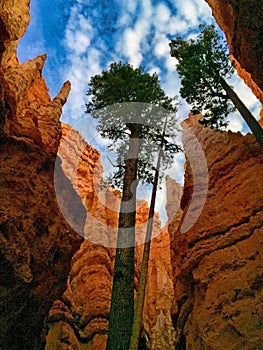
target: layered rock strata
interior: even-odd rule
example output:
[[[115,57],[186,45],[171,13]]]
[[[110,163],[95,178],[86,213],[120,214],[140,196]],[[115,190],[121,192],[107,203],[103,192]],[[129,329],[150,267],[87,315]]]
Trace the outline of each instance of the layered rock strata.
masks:
[[[0,219],[0,315],[0,348],[13,350],[24,349],[42,349],[45,337],[41,335],[46,315],[52,304],[64,291],[70,267],[71,258],[80,245],[82,238],[72,228],[65,219],[57,203],[54,185],[54,165],[61,134],[61,129],[59,119],[70,88],[70,83],[65,83],[58,95],[52,101],[49,96],[47,87],[41,73],[45,59],[45,54],[20,65],[16,56],[17,43],[27,28],[29,20],[29,1],[1,1],[0,12],[0,77],[1,81],[0,102],[0,160],[1,164],[0,171],[1,200]],[[59,188],[65,195],[61,205],[67,207],[66,201],[77,206],[82,215],[78,218],[71,218],[80,231],[84,228],[86,212],[79,197],[74,190],[69,180],[65,177],[59,163],[56,173]]]
[[[261,349],[263,333],[262,329],[263,315],[262,299],[263,295],[262,273],[263,261],[262,247],[263,243],[263,195],[261,181],[263,174],[263,151],[251,134],[244,136],[239,133],[221,132],[202,127],[198,122],[198,116],[191,116],[183,124],[183,141],[186,154],[193,155],[197,162],[186,162],[185,185],[181,205],[183,212],[182,223],[177,231],[170,227],[175,298],[172,309],[172,319],[177,332],[176,341],[176,349],[209,349],[214,350]],[[197,150],[197,143],[201,145],[206,162],[202,162],[202,156]]]

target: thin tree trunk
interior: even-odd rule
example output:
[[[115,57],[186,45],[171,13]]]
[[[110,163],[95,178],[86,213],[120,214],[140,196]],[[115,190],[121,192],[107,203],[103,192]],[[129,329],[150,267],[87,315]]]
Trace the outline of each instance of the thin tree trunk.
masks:
[[[235,106],[247,124],[253,134],[262,148],[263,148],[263,130],[260,125],[252,114],[240,99],[236,93],[234,91],[222,77],[220,77],[220,83]]]
[[[163,132],[157,163],[156,168],[153,186],[151,200],[150,208],[148,218],[145,240],[143,256],[141,265],[140,270],[140,275],[138,288],[136,302],[135,312],[132,327],[131,340],[129,350],[138,350],[139,343],[142,324],[145,297],[147,281],[148,270],[148,266],[150,254],[151,240],[152,236],[152,232],[154,217],[154,210],[155,206],[159,175],[159,171],[160,167],[162,154],[163,150],[162,150],[164,142],[165,132],[167,121],[166,119]]]
[[[130,140],[128,154],[125,167],[122,198],[119,219],[117,243],[112,292],[110,313],[109,320],[109,329],[107,346],[107,350],[125,350],[129,347],[132,324],[134,312],[134,258],[135,236],[136,204],[137,173],[138,165],[138,156],[140,148],[140,141],[141,125],[134,125]]]

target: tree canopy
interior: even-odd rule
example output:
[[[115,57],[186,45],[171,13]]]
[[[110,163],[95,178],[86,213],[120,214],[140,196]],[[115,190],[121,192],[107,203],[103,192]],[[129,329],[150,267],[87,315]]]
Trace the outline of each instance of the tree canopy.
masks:
[[[203,115],[205,119],[199,122],[212,127],[220,128],[225,127],[228,122],[226,118],[230,113],[237,109],[263,149],[263,131],[257,120],[241,100],[225,79],[231,77],[234,70],[229,58],[229,54],[224,40],[218,33],[213,25],[208,26],[204,25],[200,25],[201,31],[196,40],[193,39],[183,40],[180,36],[170,42],[171,55],[177,59],[176,67],[179,75],[182,79],[180,93],[182,97],[186,99],[187,102],[193,106],[192,111],[200,111]]]
[[[231,102],[228,95],[222,86],[220,81],[221,77],[231,77],[234,71],[229,59],[229,55],[226,43],[218,33],[213,25],[208,26],[200,25],[201,31],[195,40],[193,39],[183,40],[180,36],[170,42],[171,55],[177,59],[176,68],[180,77],[182,78],[181,83],[180,94],[193,108],[193,110],[197,110],[203,113],[204,117],[204,123],[216,127],[223,127],[227,125],[226,117],[236,109]]]
[[[87,105],[86,113],[91,113],[94,118],[98,120],[97,130],[100,132],[101,136],[113,140],[108,148],[116,153],[115,170],[108,180],[122,189],[125,168],[124,163],[128,151],[130,139],[135,127],[140,126],[139,134],[142,141],[138,162],[138,179],[145,183],[153,183],[154,171],[153,161],[161,141],[161,135],[166,115],[170,113],[167,128],[167,137],[165,141],[165,155],[163,158],[163,168],[168,167],[172,162],[175,153],[181,150],[179,146],[175,143],[175,139],[177,132],[175,111],[177,110],[174,99],[167,96],[160,86],[160,82],[156,74],[151,75],[144,72],[144,67],[134,68],[129,63],[115,62],[110,65],[108,71],[104,71],[99,75],[92,77],[89,84],[88,96],[91,96],[91,100]]]

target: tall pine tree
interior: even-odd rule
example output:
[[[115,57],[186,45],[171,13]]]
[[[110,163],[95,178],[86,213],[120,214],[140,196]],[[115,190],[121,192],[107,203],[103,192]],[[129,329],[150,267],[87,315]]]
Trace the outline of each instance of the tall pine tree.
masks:
[[[145,73],[142,67],[134,68],[130,65],[119,62],[110,64],[109,70],[91,78],[88,93],[92,100],[87,104],[87,113],[91,113],[98,121],[98,130],[102,136],[112,140],[111,148],[115,150],[117,157],[116,170],[111,179],[117,185],[122,188],[122,198],[119,216],[117,243],[109,323],[109,330],[107,350],[121,350],[129,348],[130,337],[134,311],[134,259],[135,233],[136,199],[136,190],[139,180],[148,183],[153,182],[155,168],[153,160],[160,144],[163,125],[168,112],[172,114],[167,127],[167,135],[165,147],[164,167],[171,163],[176,152],[180,151],[180,147],[174,142],[176,131],[175,113],[176,109],[173,99],[167,97],[161,88],[157,75]]]

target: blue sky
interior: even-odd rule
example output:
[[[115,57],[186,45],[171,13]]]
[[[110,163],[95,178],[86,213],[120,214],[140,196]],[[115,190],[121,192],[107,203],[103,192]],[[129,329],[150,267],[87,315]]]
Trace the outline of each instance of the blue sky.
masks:
[[[143,65],[148,72],[155,72],[159,75],[163,89],[171,96],[178,95],[180,85],[180,81],[175,70],[175,59],[170,57],[168,44],[173,37],[180,35],[186,37],[195,36],[199,23],[210,23],[214,22],[210,9],[205,1],[197,0],[133,0],[127,2],[123,0],[88,0],[31,0],[31,21],[27,32],[19,44],[18,55],[21,62],[43,53],[47,53],[47,61],[43,73],[50,89],[51,97],[55,96],[65,80],[71,80],[72,88],[68,102],[64,109],[62,120],[66,121],[73,125],[84,115],[87,89],[90,77],[106,69],[111,62],[120,60],[128,62],[135,66]],[[260,107],[255,98],[241,80],[235,77],[233,81],[236,90],[247,105],[257,116]],[[232,130],[242,130],[243,126],[237,115],[232,118]],[[179,120],[186,119],[189,108],[183,103],[179,116]]]
[[[18,56],[21,63],[43,53],[47,53],[47,59],[43,73],[52,97],[56,95],[65,81],[70,79],[72,87],[69,99],[63,110],[62,120],[85,132],[89,141],[93,140],[94,145],[98,148],[103,147],[103,140],[96,134],[94,121],[84,122],[80,121],[85,117],[85,104],[87,100],[86,92],[91,75],[98,74],[112,62],[122,60],[135,66],[142,65],[146,71],[151,73],[156,72],[159,76],[162,87],[169,96],[179,95],[180,82],[175,69],[175,59],[170,57],[169,46],[170,39],[180,34],[186,38],[195,36],[200,23],[214,23],[210,9],[204,0],[132,0],[128,1],[120,0],[31,0],[31,21],[25,36],[21,39],[18,49]],[[257,117],[261,106],[241,79],[235,76],[232,81],[236,91]],[[235,131],[246,131],[246,127],[236,112],[231,118],[230,128]],[[180,156],[172,172],[178,181],[182,182],[183,174],[182,164],[183,156]],[[183,101],[178,114],[179,121],[186,119],[190,108]]]

